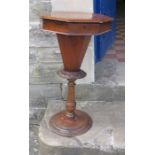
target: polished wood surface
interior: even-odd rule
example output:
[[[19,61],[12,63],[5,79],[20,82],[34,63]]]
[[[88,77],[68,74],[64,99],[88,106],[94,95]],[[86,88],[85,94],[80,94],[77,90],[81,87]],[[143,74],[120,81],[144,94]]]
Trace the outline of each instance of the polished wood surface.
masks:
[[[85,35],[98,35],[102,34],[111,30],[111,22],[109,22],[101,24],[94,24],[96,23],[90,24],[86,24],[82,23],[78,24],[72,23],[68,23],[60,21],[56,21],[45,19],[43,19],[43,28],[44,30],[48,30],[59,34],[69,35],[73,35],[75,36],[80,35],[78,36]]]
[[[69,80],[68,83],[68,92],[67,96],[66,109],[66,116],[70,117],[74,117],[76,115],[74,113],[76,108],[75,93],[75,80]]]
[[[112,18],[101,14],[88,13],[80,12],[51,12],[51,15],[41,16],[42,19],[47,19],[57,21],[69,22],[76,23],[100,23],[100,24],[112,21]]]
[[[80,69],[82,61],[86,52],[86,50],[88,46],[91,36],[69,36],[58,34],[57,35],[57,36],[60,48],[63,61],[64,66],[64,70],[67,71],[74,72],[78,72]]]
[[[50,129],[57,134],[63,136],[67,137],[71,137],[83,134],[89,130],[91,128],[92,124],[92,120],[90,116],[85,112],[79,110],[75,110],[74,113],[75,114],[73,118],[70,118],[64,114],[67,112],[63,111],[62,111],[54,115],[49,121],[49,129]]]
[[[76,13],[58,12],[54,12],[49,16],[43,16],[41,17],[43,21],[43,28],[44,30],[48,30],[56,33],[68,35],[98,35],[107,32],[111,30],[111,26],[112,18],[100,14],[84,13]]]
[[[88,13],[72,12],[52,12],[51,16],[42,16],[43,24],[43,29],[51,31],[56,33],[59,45],[64,66],[65,67],[57,72],[62,77],[68,79],[68,91],[67,95],[66,108],[65,110],[54,115],[49,121],[49,126],[51,130],[60,135],[65,136],[73,136],[77,135],[82,134],[89,130],[92,124],[92,120],[89,115],[82,111],[76,110],[75,91],[75,81],[86,76],[86,73],[80,69],[81,65],[87,49],[90,40],[92,35],[98,35],[107,32],[111,30],[111,26],[112,18],[103,15],[97,14]]]

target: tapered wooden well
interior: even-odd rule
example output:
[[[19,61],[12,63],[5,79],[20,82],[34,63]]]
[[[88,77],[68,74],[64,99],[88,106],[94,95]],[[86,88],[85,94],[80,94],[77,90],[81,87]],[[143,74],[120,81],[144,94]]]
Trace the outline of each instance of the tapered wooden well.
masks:
[[[64,70],[66,71],[75,72],[80,70],[81,64],[87,49],[91,36],[70,36],[59,34],[57,34],[57,36],[59,44],[62,57],[64,66]]]

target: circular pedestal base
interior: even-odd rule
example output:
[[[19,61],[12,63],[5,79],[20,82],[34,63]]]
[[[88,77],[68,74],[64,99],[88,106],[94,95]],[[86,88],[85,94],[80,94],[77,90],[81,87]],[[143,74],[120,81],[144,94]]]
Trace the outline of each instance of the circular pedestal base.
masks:
[[[75,117],[73,118],[69,118],[66,116],[65,115],[65,111],[60,112],[56,114],[52,117],[51,118],[49,122],[49,125],[52,131],[59,135],[67,137],[70,137],[82,134],[88,131],[92,125],[92,120],[88,114],[84,112],[77,110],[75,112]]]

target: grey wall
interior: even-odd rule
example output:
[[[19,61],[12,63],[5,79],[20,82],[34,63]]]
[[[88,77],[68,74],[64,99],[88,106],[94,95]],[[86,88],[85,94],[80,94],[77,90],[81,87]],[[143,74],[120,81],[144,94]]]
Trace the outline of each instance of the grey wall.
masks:
[[[30,43],[29,44],[30,48],[29,50],[30,54],[29,63],[29,68],[30,74],[29,72],[30,92],[30,107],[33,107],[46,106],[48,98],[59,99],[61,98],[61,88],[63,80],[57,76],[56,71],[62,64],[61,56],[58,48],[58,44],[55,35],[52,33],[41,30],[41,21],[39,17],[39,15],[44,8],[44,4],[44,3],[40,4],[38,0],[30,0],[30,9],[29,7],[30,13],[29,12],[30,18],[30,23],[29,21],[30,26],[29,39]],[[47,3],[45,3],[45,5],[51,6],[51,2]]]

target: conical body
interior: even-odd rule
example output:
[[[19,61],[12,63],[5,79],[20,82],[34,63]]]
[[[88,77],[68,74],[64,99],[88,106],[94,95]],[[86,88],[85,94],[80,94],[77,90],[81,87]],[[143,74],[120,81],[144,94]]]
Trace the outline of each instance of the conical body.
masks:
[[[76,72],[80,70],[81,64],[82,62],[87,49],[91,36],[69,36],[65,35],[57,34],[57,36],[60,48],[63,61],[65,71]]]

